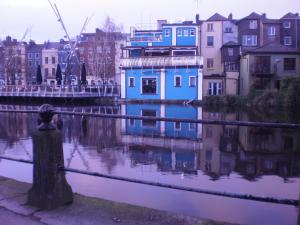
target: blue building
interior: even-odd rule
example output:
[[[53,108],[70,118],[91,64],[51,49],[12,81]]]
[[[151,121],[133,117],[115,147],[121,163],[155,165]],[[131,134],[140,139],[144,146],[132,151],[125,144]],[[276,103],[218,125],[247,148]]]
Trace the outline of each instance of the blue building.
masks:
[[[158,21],[158,30],[138,30],[134,28],[131,29],[130,40],[122,50],[121,69],[121,96],[123,99],[150,100],[202,100],[202,61],[199,55],[199,39],[200,35],[199,26],[191,21],[187,21],[179,24],[168,24],[167,21]]]

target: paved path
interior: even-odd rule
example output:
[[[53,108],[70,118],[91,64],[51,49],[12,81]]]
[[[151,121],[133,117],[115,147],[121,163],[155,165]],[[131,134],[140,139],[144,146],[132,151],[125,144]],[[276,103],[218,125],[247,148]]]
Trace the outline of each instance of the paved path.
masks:
[[[0,177],[0,225],[218,225],[224,225],[228,223],[220,223],[202,220],[198,218],[179,215],[157,210],[104,200],[95,198],[87,197],[81,195],[75,194],[73,204],[61,207],[54,210],[42,211],[26,204],[27,192],[31,186],[30,184],[16,181],[11,179]]]

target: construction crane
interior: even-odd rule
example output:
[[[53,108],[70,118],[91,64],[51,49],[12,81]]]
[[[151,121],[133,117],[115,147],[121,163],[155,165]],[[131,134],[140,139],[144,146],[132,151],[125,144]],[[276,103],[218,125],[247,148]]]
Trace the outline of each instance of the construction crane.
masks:
[[[80,38],[82,34],[85,30],[92,17],[93,16],[89,17],[86,18],[82,27],[79,34],[79,38],[76,38],[75,41],[72,41],[67,30],[60,13],[56,4],[54,3],[52,4],[51,0],[48,0],[49,3],[54,13],[57,18],[59,23],[61,24],[62,28],[64,31],[70,47],[70,51],[67,57],[66,68],[69,68],[71,58],[75,57],[76,60],[79,66],[80,62],[77,56],[76,52],[76,48],[78,44]],[[71,79],[70,74],[65,74],[69,77],[67,77],[68,81],[68,84],[71,84]],[[77,78],[78,85],[80,79],[78,73]]]

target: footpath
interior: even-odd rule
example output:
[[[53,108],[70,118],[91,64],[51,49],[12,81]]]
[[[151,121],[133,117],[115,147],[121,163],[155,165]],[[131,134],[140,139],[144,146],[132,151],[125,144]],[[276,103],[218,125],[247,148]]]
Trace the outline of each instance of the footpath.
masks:
[[[180,215],[162,211],[121,203],[114,202],[95,198],[83,196],[78,194],[74,194],[74,203],[52,210],[43,211],[31,206],[27,205],[27,193],[31,186],[31,184],[17,181],[4,177],[0,177],[0,225],[230,225],[226,223],[205,220],[193,217]]]

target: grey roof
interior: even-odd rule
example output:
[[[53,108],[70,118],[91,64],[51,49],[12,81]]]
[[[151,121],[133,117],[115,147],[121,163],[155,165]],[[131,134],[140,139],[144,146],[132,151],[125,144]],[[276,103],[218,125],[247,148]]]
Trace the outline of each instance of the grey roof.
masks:
[[[250,50],[246,51],[245,54],[250,53],[291,53],[300,54],[300,50],[298,50],[295,48],[278,44],[273,42],[266,44],[260,47]]]
[[[236,42],[232,41],[230,41],[225,43],[221,46],[223,47],[224,46],[240,46],[240,44]]]
[[[261,21],[264,23],[280,23],[282,22],[278,19],[271,19],[265,18]]]
[[[218,13],[215,13],[215,14],[206,20],[207,21],[222,21],[229,20],[227,18],[223,16]]]
[[[294,14],[290,12],[288,13],[281,18],[282,19],[293,19],[297,18],[300,19],[299,14],[297,13]]]

